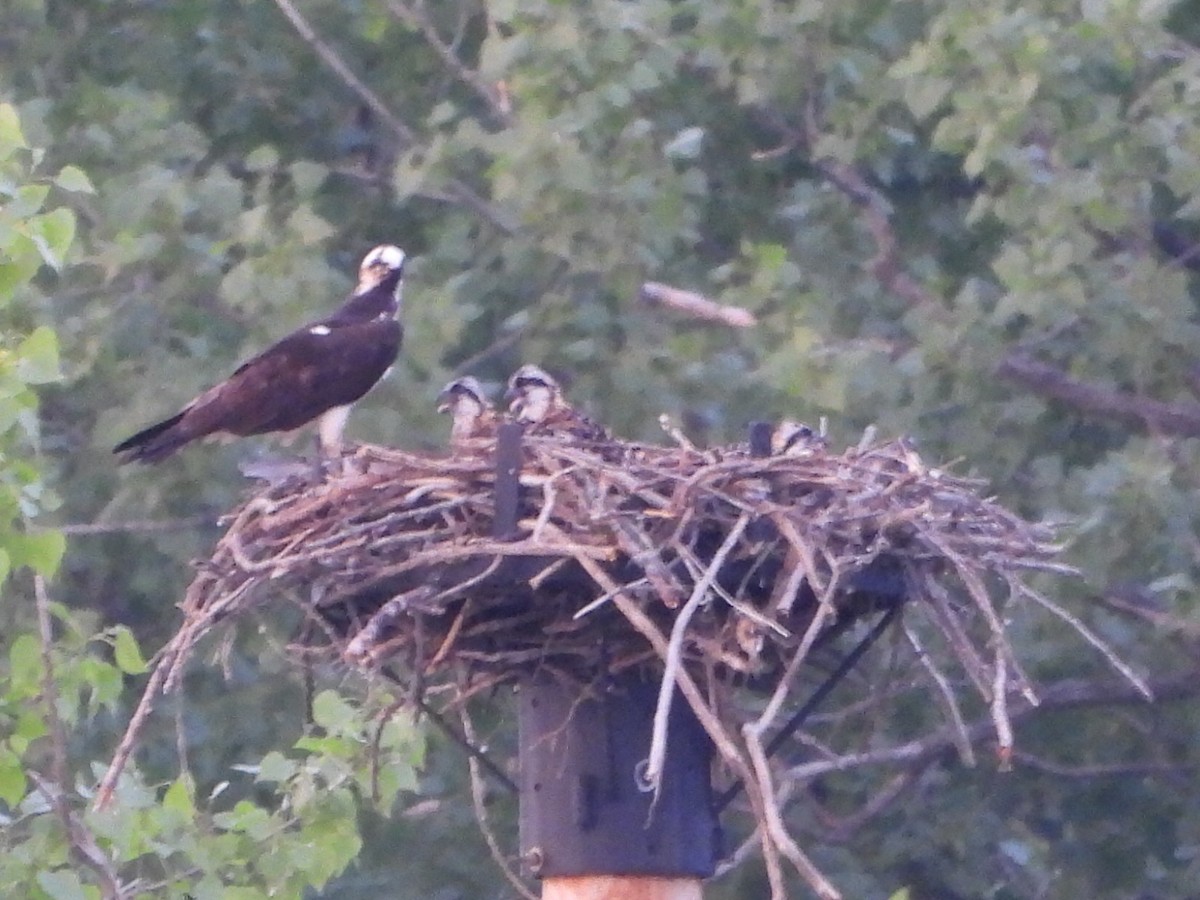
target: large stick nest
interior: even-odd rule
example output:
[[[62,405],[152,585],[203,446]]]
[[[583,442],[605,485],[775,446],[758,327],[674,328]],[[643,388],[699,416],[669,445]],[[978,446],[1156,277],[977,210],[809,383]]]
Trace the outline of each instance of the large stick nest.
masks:
[[[298,649],[411,680],[417,687],[450,686],[456,703],[490,685],[545,674],[587,683],[634,671],[660,684],[659,712],[680,692],[735,778],[745,785],[776,895],[781,895],[778,857],[786,855],[821,896],[837,896],[786,831],[779,809],[802,770],[769,766],[770,737],[791,732],[790,717],[804,696],[800,674],[841,633],[891,626],[906,667],[899,679],[895,651],[883,666],[887,689],[869,675],[853,700],[832,716],[850,735],[864,732],[850,725],[922,683],[953,728],[964,759],[971,755],[964,703],[990,717],[1002,756],[1013,744],[1006,702],[1014,690],[1033,704],[1037,699],[1004,627],[1018,601],[1030,600],[1064,620],[1138,686],[1137,677],[1074,616],[1026,584],[1030,571],[1067,572],[1051,529],[1024,520],[980,493],[981,483],[926,465],[907,442],[862,443],[842,453],[827,452],[818,441],[799,455],[753,456],[744,446],[714,450],[583,441],[564,434],[519,434],[511,445],[490,437],[461,442],[450,455],[428,456],[366,445],[340,461],[339,472],[318,474],[305,466],[259,489],[226,518],[227,530],[198,572],[183,602],[184,622],[158,657],[149,685],[98,792],[98,804],[110,795],[158,693],[177,686],[191,653],[205,633],[283,600],[299,606],[306,623]],[[656,717],[644,775],[657,785],[668,740],[665,714]],[[851,746],[825,762],[831,772],[856,757]]]
[[[753,458],[743,449],[704,453],[688,448],[585,443],[555,436],[526,436],[522,442],[521,493],[515,532],[498,535],[494,440],[470,442],[450,457],[431,457],[363,446],[336,477],[292,477],[255,494],[228,517],[228,529],[186,593],[184,630],[196,638],[217,622],[284,595],[301,601],[322,636],[348,660],[365,665],[397,660],[427,680],[451,671],[517,677],[546,666],[586,677],[664,663],[643,632],[648,624],[674,635],[681,660],[770,688],[788,663],[827,631],[905,597],[927,609],[973,682],[990,691],[996,649],[1007,648],[999,608],[1025,569],[1062,570],[1050,529],[1029,523],[979,494],[979,483],[930,468],[902,440],[836,454],[817,449],[802,457]]]

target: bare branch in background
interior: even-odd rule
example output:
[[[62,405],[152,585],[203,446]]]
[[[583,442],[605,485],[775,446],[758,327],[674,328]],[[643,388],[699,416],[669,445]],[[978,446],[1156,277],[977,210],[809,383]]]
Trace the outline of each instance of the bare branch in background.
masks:
[[[51,779],[45,779],[32,769],[27,773],[37,789],[61,820],[72,857],[93,872],[105,900],[121,900],[130,895],[122,885],[113,862],[98,844],[92,834],[71,809],[66,793],[70,779],[67,755],[67,734],[58,711],[59,697],[53,658],[53,629],[49,598],[44,579],[41,575],[34,575],[34,584],[42,663],[42,701],[44,708],[44,718],[50,741]]]
[[[375,92],[359,79],[341,58],[318,34],[289,0],[272,0],[303,40],[311,47],[325,65],[332,70],[344,84],[352,90],[367,107],[389,126],[404,146],[419,143],[416,132],[388,108]],[[471,209],[495,227],[506,233],[515,232],[515,226],[497,209],[467,184],[458,179],[450,178],[446,183],[451,193],[460,205]]]
[[[486,787],[481,768],[481,760],[479,755],[469,755],[467,759],[470,779],[471,795],[475,816],[493,860],[517,893],[526,900],[538,900],[521,877],[519,870],[512,865],[512,856],[504,852],[499,839],[490,821],[487,809]],[[468,711],[465,706],[459,710],[462,724],[464,739],[471,745],[476,747],[481,745]]]
[[[1200,436],[1200,404],[1163,402],[1140,394],[1103,387],[1074,378],[1056,366],[1039,361],[1023,353],[1013,353],[1003,359],[996,370],[1000,376],[1029,388],[1035,394],[1060,401],[1082,413],[1092,413],[1116,422],[1146,428],[1155,433],[1184,437]]]
[[[748,328],[758,323],[754,313],[740,307],[722,305],[701,294],[655,282],[646,282],[641,287],[639,298],[644,304],[668,308],[698,319],[715,322],[737,328]]]
[[[382,100],[363,82],[359,79],[342,59],[315,31],[308,22],[289,0],[273,0],[277,6],[300,36],[314,51],[326,66],[332,70],[346,86],[350,88],[399,138],[404,145],[417,143],[417,136],[413,129],[395,115]]]
[[[914,305],[934,305],[937,301],[937,296],[909,274],[902,263],[900,243],[892,226],[890,205],[882,193],[871,185],[860,171],[852,165],[829,157],[815,158],[811,151],[817,144],[821,130],[815,92],[810,95],[804,111],[804,125],[795,127],[776,115],[768,114],[771,126],[782,134],[782,142],[776,147],[753,154],[755,161],[770,160],[796,151],[807,152],[814,167],[859,209],[863,226],[874,240],[877,253],[861,267],[887,290]]]
[[[105,523],[72,523],[58,526],[57,530],[68,536],[84,536],[126,533],[149,533],[177,531],[216,525],[216,516],[190,516],[175,519],[155,520],[134,520],[125,522]]]
[[[485,102],[493,118],[502,125],[511,124],[511,108],[504,103],[505,95],[493,85],[489,85],[477,72],[467,67],[458,56],[454,46],[443,41],[430,18],[428,10],[423,0],[408,2],[401,0],[389,0],[387,7],[400,21],[421,34],[449,72]]]
[[[1037,755],[1022,751],[1014,751],[1014,761],[1026,767],[1056,776],[1081,779],[1157,776],[1189,776],[1195,772],[1196,766],[1183,763],[1178,764],[1162,762],[1143,762],[1083,765],[1070,765],[1054,762]]]
[[[854,166],[835,160],[827,158],[813,161],[819,171],[851,200],[861,212],[863,225],[876,243],[876,253],[863,267],[888,290],[913,305],[934,305],[937,301],[936,296],[906,271],[901,258],[900,246],[890,219],[890,206],[879,191],[872,187]]]
[[[891,767],[901,763],[923,763],[954,751],[958,737],[953,726],[949,725],[926,737],[901,744],[800,763],[791,767],[787,773],[790,779],[806,782],[833,772],[844,772],[866,767]],[[1061,710],[1095,706],[1116,707],[1123,705],[1148,706],[1144,696],[1136,687],[1125,682],[1077,679],[1066,679],[1042,687],[1037,707],[1019,698],[1008,709],[1014,724],[1036,716],[1048,715]],[[1193,668],[1159,679],[1149,680],[1149,688],[1159,703],[1191,700],[1197,697],[1200,672]],[[974,744],[995,740],[995,732],[990,713],[985,713],[968,726],[967,733]]]

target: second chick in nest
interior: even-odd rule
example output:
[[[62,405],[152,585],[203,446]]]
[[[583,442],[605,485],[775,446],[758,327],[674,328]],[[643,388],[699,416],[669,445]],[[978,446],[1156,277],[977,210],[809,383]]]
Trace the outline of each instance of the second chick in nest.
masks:
[[[771,435],[771,452],[773,456],[808,457],[825,450],[828,446],[825,437],[806,424],[795,420],[783,419],[774,429]]]
[[[571,406],[566,400],[559,384],[549,373],[535,365],[527,364],[518,369],[509,379],[505,399],[509,401],[509,411],[517,421],[523,423],[528,431],[535,433],[555,433],[566,434],[584,441],[605,441],[611,439],[605,428]]]

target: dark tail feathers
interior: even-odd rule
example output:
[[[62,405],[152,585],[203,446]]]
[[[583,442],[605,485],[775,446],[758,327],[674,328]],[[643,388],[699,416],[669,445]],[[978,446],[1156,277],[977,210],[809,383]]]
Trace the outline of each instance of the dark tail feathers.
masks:
[[[190,440],[191,436],[173,429],[181,422],[185,413],[181,412],[169,418],[137,433],[115,446],[113,452],[122,458],[118,461],[122,464],[131,462],[154,463],[167,458]]]

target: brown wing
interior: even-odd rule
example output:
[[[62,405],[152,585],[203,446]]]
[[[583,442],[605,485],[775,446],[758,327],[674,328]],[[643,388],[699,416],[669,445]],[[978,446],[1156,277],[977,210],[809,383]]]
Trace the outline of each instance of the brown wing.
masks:
[[[383,375],[397,358],[401,335],[400,325],[389,318],[362,323],[345,325],[330,329],[328,334],[318,334],[309,329],[296,332],[244,364],[227,381],[200,396],[187,410],[182,425],[190,420],[207,433],[225,431],[239,436],[289,430],[302,426],[333,407],[351,404],[363,396]]]
[[[386,317],[358,323],[308,326],[289,335],[239,367],[230,378],[197,397],[178,414],[139,433],[116,447],[114,452],[127,454],[127,459],[151,462],[164,458],[188,442],[218,432],[247,435],[290,430],[302,426],[333,407],[351,404],[365,394],[396,360],[403,332],[396,320]]]
[[[561,406],[550,410],[543,422],[539,424],[539,429],[551,432],[570,434],[574,438],[584,441],[604,441],[610,438],[606,429],[601,425],[577,410],[569,406]]]

